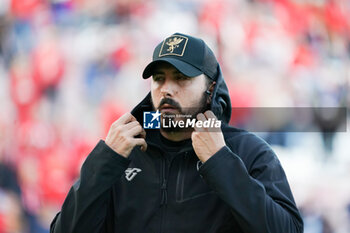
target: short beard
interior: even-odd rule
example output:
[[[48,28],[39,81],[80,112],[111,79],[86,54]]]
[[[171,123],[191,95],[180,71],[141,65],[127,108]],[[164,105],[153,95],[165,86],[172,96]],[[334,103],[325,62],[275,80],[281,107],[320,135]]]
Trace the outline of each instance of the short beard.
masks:
[[[210,109],[210,105],[208,100],[209,96],[205,93],[203,93],[202,97],[199,103],[198,104],[198,108],[194,107],[189,109],[183,109],[179,108],[178,111],[180,112],[176,113],[179,115],[188,116],[181,119],[174,119],[174,117],[166,117],[167,115],[166,111],[162,117],[161,115],[161,130],[168,133],[188,132],[193,130],[192,128],[180,127],[178,125],[175,127],[171,125],[170,126],[172,127],[163,127],[163,118],[166,124],[169,125],[169,121],[174,121],[185,120],[190,119],[188,120],[196,119],[196,116],[200,113],[204,113],[205,111]],[[173,115],[173,113],[168,113],[169,115]],[[154,109],[157,109],[154,107],[153,105]]]

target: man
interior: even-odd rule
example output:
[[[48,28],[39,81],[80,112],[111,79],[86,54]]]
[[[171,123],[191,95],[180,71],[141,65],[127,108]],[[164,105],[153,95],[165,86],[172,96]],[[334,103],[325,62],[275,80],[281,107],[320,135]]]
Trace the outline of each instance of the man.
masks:
[[[200,39],[177,33],[167,38],[156,47],[153,56],[153,60],[144,70],[143,79],[152,76],[151,91],[140,104],[135,107],[131,113],[127,113],[113,123],[105,140],[101,140],[84,162],[79,179],[72,187],[59,213],[51,224],[51,233],[108,232],[131,233],[151,233],[215,232],[278,233],[303,232],[303,223],[295,203],[282,167],[272,149],[261,139],[248,132],[228,126],[231,113],[231,106],[227,88],[218,63],[214,55],[207,45]],[[177,122],[195,117],[201,123],[211,119],[222,123],[220,128],[204,126],[204,124],[195,124],[193,128],[181,128],[180,123],[175,127],[165,127],[164,122],[159,130],[142,128],[143,118],[148,111],[155,111],[154,118],[162,113],[162,120],[171,115],[177,116],[166,121]]]

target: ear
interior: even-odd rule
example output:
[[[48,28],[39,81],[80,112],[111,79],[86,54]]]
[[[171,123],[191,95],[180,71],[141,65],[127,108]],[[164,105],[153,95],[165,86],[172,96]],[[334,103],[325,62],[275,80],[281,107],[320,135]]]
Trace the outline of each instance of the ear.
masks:
[[[210,93],[211,97],[214,90],[214,86],[215,88],[216,83],[214,80],[209,87],[208,90],[211,94]]]
[[[211,102],[213,94],[214,88],[216,84],[216,83],[217,82],[213,81],[208,88],[206,92],[208,94],[207,103],[207,104],[211,104]]]

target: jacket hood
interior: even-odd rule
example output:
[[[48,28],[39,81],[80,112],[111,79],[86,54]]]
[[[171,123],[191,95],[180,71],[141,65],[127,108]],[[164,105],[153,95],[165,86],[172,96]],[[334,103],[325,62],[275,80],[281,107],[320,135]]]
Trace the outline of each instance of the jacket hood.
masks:
[[[211,105],[211,109],[218,119],[227,124],[229,122],[231,115],[231,103],[227,86],[224,80],[222,72],[219,64],[217,64],[217,73],[215,79],[216,84],[214,88],[213,93]],[[143,126],[143,112],[148,111],[153,111],[153,109],[150,91],[146,96],[138,105],[134,107],[131,113],[140,123]]]

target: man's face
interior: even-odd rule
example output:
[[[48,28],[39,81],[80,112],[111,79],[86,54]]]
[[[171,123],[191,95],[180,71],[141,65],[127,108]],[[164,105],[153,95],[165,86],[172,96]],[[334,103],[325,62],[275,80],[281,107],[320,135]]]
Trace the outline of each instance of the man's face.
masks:
[[[151,90],[152,100],[154,109],[159,111],[163,114],[172,114],[191,115],[193,119],[200,112],[204,112],[207,105],[207,97],[205,93],[207,86],[206,77],[202,74],[195,77],[188,77],[181,73],[173,66],[168,63],[162,62],[155,67],[153,77],[152,75]]]

